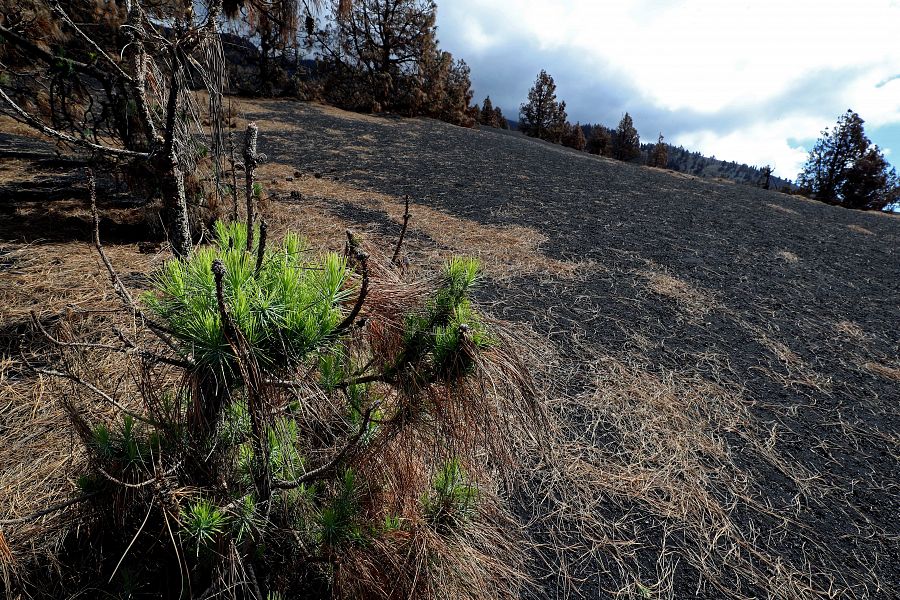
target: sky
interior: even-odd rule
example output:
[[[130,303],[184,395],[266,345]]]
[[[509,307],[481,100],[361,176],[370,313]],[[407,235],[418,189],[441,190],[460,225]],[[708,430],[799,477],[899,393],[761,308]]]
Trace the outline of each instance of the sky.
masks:
[[[487,95],[513,119],[540,69],[546,69],[556,82],[558,99],[566,100],[569,120],[615,126],[626,111],[631,114],[643,141],[654,142],[661,131],[668,142],[724,160],[773,166],[776,175],[794,180],[819,134],[850,107],[866,121],[866,132],[894,165],[900,166],[900,0],[616,0],[439,0],[437,21],[440,46],[470,64],[477,103]]]

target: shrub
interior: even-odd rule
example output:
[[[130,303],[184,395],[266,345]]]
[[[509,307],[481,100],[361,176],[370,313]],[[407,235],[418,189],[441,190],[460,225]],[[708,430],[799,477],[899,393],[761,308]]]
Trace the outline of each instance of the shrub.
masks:
[[[167,262],[152,277],[152,291],[143,296],[144,317],[159,339],[154,346],[130,344],[143,358],[131,374],[140,383],[140,398],[124,407],[119,426],[89,422],[74,396],[63,398],[89,457],[80,485],[91,501],[82,503],[69,538],[80,559],[69,580],[116,595],[136,587],[152,595],[176,597],[189,582],[192,596],[205,596],[236,589],[241,596],[428,597],[515,598],[526,580],[518,531],[496,490],[514,473],[523,442],[541,429],[542,417],[525,371],[515,358],[503,329],[480,313],[470,296],[479,279],[479,263],[473,258],[452,258],[434,279],[404,280],[393,264],[349,234],[345,253],[316,253],[295,233],[268,245],[264,222],[249,240],[246,225],[216,223],[214,243]],[[68,365],[109,348],[60,347]]]

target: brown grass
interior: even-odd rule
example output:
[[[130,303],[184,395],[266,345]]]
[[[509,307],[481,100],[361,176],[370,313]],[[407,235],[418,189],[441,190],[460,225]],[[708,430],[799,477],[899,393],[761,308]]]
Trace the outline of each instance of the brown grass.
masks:
[[[708,292],[690,284],[666,272],[654,264],[655,269],[642,271],[638,273],[644,280],[645,285],[653,292],[673,300],[678,304],[682,311],[694,317],[701,317],[714,310],[722,308],[721,304]]]
[[[9,267],[2,274],[0,289],[0,348],[5,351],[0,363],[0,426],[5,441],[0,446],[0,520],[19,518],[67,499],[75,491],[72,476],[78,469],[83,454],[71,431],[69,418],[59,402],[59,397],[73,393],[72,386],[29,372],[21,356],[32,358],[46,350],[46,341],[29,325],[30,311],[34,312],[52,328],[53,315],[67,313],[71,320],[95,329],[100,321],[106,322],[120,306],[97,255],[88,243],[71,242],[55,244],[1,244],[0,251]],[[62,535],[58,526],[65,517],[60,513],[30,523],[3,527],[4,551],[0,553],[0,575],[8,578],[23,564],[34,562],[51,565]],[[142,254],[130,246],[110,246],[106,251],[128,281],[136,283],[134,275],[148,273],[162,260],[163,256]],[[126,399],[132,387],[124,376],[127,369],[120,355],[93,362],[84,369],[91,380],[104,382],[107,389],[115,389]],[[111,412],[101,403],[91,402],[84,405],[85,413],[97,419],[109,418]],[[122,331],[132,331],[133,325],[126,320],[115,318]],[[113,338],[108,325],[103,327],[111,342]]]
[[[752,338],[777,359],[782,369],[778,371],[771,369],[762,363],[756,368],[778,383],[787,388],[793,388],[798,385],[803,386],[827,393],[831,386],[831,378],[818,372],[813,368],[786,344],[776,337],[777,333],[739,318],[736,320],[750,333]]]
[[[891,366],[875,362],[867,362],[862,367],[879,376],[889,380],[900,382],[900,367]]]
[[[426,234],[435,244],[417,246],[411,241],[409,246],[424,259],[432,263],[445,261],[448,253],[465,254],[480,258],[487,274],[496,279],[532,274],[546,274],[559,277],[573,277],[591,267],[590,263],[562,261],[548,257],[539,250],[547,238],[533,229],[519,226],[492,226],[456,216],[414,201],[410,202],[410,231]],[[313,210],[326,218],[331,218],[336,203],[348,203],[368,209],[383,212],[396,223],[398,232],[402,221],[403,198],[362,190],[327,177],[294,176],[295,169],[289,165],[272,162],[259,167],[259,179],[266,188],[284,193],[299,191],[303,199],[293,211],[300,215]],[[269,207],[277,210],[274,201]],[[307,232],[300,223],[300,232]]]
[[[764,203],[769,207],[782,213],[791,215],[795,216],[799,216],[798,212],[792,209],[779,205],[772,203]]]
[[[851,321],[845,320],[835,323],[835,330],[846,337],[856,341],[863,341],[866,339],[866,335],[862,328],[857,324]]]
[[[575,399],[557,400],[556,409],[562,423],[569,423],[570,444],[551,450],[550,473],[543,482],[539,492],[559,503],[546,502],[552,513],[549,529],[559,533],[559,548],[574,534],[589,552],[576,557],[587,564],[601,557],[617,584],[603,592],[620,598],[673,598],[675,566],[679,556],[691,562],[723,597],[730,597],[735,578],[768,591],[774,599],[816,598],[820,592],[809,583],[810,565],[791,565],[765,550],[766,542],[760,533],[741,524],[740,512],[747,510],[767,513],[760,484],[734,462],[730,439],[741,439],[760,460],[769,462],[804,489],[808,472],[776,454],[776,435],[757,433],[750,411],[753,403],[737,388],[698,374],[655,369],[609,357],[597,357],[588,367],[595,375],[591,389]],[[649,540],[653,540],[656,572],[643,572],[637,567],[639,551]],[[662,523],[661,531],[640,515],[645,511]],[[598,519],[597,515],[607,514],[620,509],[622,517]]]
[[[47,138],[30,126],[22,123],[5,114],[0,114],[0,131],[5,133],[23,136],[36,139],[47,140]]]
[[[776,254],[787,263],[796,263],[800,260],[798,256],[794,253],[786,250],[782,250],[777,252]]]
[[[876,235],[872,231],[860,225],[856,224],[850,224],[846,226],[851,231],[865,235]]]

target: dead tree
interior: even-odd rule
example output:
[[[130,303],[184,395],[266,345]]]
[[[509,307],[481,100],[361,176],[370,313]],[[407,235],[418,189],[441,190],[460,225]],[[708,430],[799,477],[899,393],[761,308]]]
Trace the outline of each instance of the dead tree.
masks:
[[[221,98],[224,85],[224,60],[217,27],[222,1],[213,2],[202,17],[195,16],[190,2],[185,1],[161,6],[136,0],[127,3],[128,9],[109,8],[113,16],[100,12],[71,15],[55,0],[36,4],[46,18],[28,20],[10,15],[0,26],[0,37],[4,42],[0,65],[0,105],[7,105],[11,116],[59,143],[69,153],[85,155],[91,163],[138,163],[161,194],[173,252],[185,257],[191,249],[191,229],[184,177],[195,172],[201,153],[196,137],[209,132],[215,172],[218,177],[222,148]],[[188,86],[188,80],[201,80],[209,94],[210,132],[204,131],[196,94]],[[68,37],[52,35],[35,23],[49,23]],[[74,92],[59,99],[60,80]]]
[[[769,190],[770,188],[770,182],[773,169],[770,165],[766,165],[760,170],[759,185],[762,189]]]

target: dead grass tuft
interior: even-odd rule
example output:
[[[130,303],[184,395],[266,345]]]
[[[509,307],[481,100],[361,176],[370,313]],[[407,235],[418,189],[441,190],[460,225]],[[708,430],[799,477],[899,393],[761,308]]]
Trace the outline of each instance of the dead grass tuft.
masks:
[[[585,551],[567,563],[574,573],[596,560],[604,564],[604,572],[615,582],[603,591],[615,597],[673,597],[677,563],[685,559],[703,574],[698,589],[728,597],[744,597],[734,591],[748,585],[767,590],[773,598],[816,598],[821,591],[811,584],[809,564],[791,565],[767,549],[768,542],[746,517],[771,513],[761,500],[766,495],[751,474],[736,464],[734,443],[744,445],[741,451],[778,468],[802,490],[808,475],[802,467],[776,454],[777,434],[763,435],[756,430],[751,414],[752,402],[738,389],[709,376],[666,370],[656,370],[604,356],[589,364],[594,380],[588,391],[575,398],[557,401],[555,411],[570,440],[566,446],[549,449],[548,472],[534,491],[551,513],[549,528],[559,549],[574,538]],[[655,572],[640,569],[648,551],[656,558]]]
[[[777,255],[786,262],[791,263],[796,263],[800,261],[799,257],[795,253],[785,250],[777,251]]]
[[[750,332],[752,338],[772,354],[779,362],[783,370],[776,371],[762,364],[755,368],[763,372],[774,381],[789,389],[799,385],[814,389],[824,394],[828,394],[831,387],[831,378],[818,372],[782,341],[775,337],[774,333],[763,327],[738,319],[739,323]]]
[[[863,341],[866,339],[866,335],[862,328],[857,324],[851,321],[844,320],[835,324],[835,330],[846,337],[858,341]]]
[[[657,265],[650,264],[654,270],[645,270],[638,273],[644,280],[646,286],[654,293],[674,300],[684,312],[694,317],[701,317],[714,310],[722,308],[722,304],[709,293],[670,274]]]
[[[860,225],[856,224],[848,224],[847,227],[850,230],[860,234],[869,235],[876,235],[872,231]]]
[[[890,380],[900,382],[900,367],[896,367],[874,362],[868,362],[863,365],[864,368],[877,375]]]
[[[764,203],[769,207],[782,213],[791,215],[795,216],[799,216],[798,212],[792,209],[779,205],[772,203]]]

